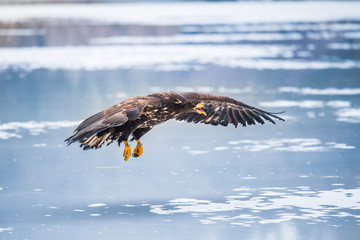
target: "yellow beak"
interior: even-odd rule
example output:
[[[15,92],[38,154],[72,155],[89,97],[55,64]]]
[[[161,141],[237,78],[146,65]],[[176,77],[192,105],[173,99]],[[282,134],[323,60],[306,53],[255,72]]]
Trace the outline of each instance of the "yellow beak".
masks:
[[[202,109],[204,107],[204,103],[200,103],[198,104],[193,108],[197,113],[202,114],[206,116],[207,116],[206,112]]]

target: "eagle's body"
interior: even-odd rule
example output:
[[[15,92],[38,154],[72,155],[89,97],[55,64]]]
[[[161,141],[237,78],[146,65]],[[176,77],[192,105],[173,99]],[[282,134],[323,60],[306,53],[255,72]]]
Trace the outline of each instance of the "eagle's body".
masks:
[[[283,120],[283,119],[271,113],[248,105],[228,97],[210,94],[204,94],[191,92],[178,94],[173,92],[157,93],[146,96],[133,97],[125,100],[86,119],[75,130],[74,135],[65,140],[69,144],[76,142],[80,142],[84,150],[92,148],[100,148],[106,141],[108,145],[114,141],[125,143],[125,149],[124,156],[126,161],[130,157],[131,149],[127,142],[131,134],[138,144],[134,151],[133,156],[137,157],[142,154],[142,146],[139,139],[156,125],[160,124],[168,120],[173,119],[190,122],[226,126],[230,123],[235,125],[236,128],[239,123],[244,126],[254,124],[257,122],[263,124],[265,119],[275,124],[272,118]]]

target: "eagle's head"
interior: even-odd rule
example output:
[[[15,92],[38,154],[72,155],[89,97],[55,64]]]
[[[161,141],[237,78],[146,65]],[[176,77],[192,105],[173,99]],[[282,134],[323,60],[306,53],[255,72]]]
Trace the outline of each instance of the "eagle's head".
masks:
[[[206,104],[203,102],[199,102],[201,103],[197,103],[193,109],[197,112],[197,113],[202,114],[206,116],[207,115],[205,111],[203,110],[206,109]]]

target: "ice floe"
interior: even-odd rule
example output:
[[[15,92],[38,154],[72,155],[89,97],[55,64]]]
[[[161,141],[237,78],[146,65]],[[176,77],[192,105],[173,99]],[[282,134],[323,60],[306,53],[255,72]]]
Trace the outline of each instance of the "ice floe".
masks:
[[[309,152],[328,151],[332,149],[340,149],[347,150],[356,149],[356,146],[331,141],[323,143],[320,139],[314,138],[273,138],[275,139],[255,140],[249,139],[235,140],[229,141],[228,144],[230,146],[213,146],[215,151],[229,150],[245,152],[275,151],[286,152]],[[209,149],[200,149],[202,150],[194,149],[190,146],[186,146],[182,148],[186,152],[193,155],[207,154],[211,152]]]
[[[360,123],[360,108],[343,108],[345,109],[340,109],[337,111],[335,113],[337,117],[337,120],[341,122],[356,123]]]
[[[77,212],[85,212],[85,210],[81,209],[75,209],[72,211]]]
[[[259,105],[265,107],[278,107],[276,108],[285,107],[296,107],[308,109],[317,108],[322,108],[326,106],[328,107],[335,108],[347,108],[351,106],[351,102],[347,101],[339,100],[328,101],[326,102],[318,100],[303,100],[299,101],[289,100],[278,100],[274,101],[260,102]]]
[[[351,106],[351,102],[347,101],[339,100],[333,100],[335,101],[330,101],[326,102],[326,105],[333,108],[347,108]]]
[[[71,4],[47,5],[43,4],[39,5],[5,5],[0,8],[0,21],[21,21],[29,19],[77,19],[100,22],[113,22],[126,24],[130,23],[152,25],[172,25],[195,24],[226,24],[247,23],[270,22],[311,22],[322,21],[345,20],[351,18],[358,19],[360,15],[360,4],[357,2],[330,2],[277,2],[273,3],[263,2],[226,2],[208,3],[204,2],[152,3],[135,3],[107,4]]]
[[[5,58],[0,58],[0,70],[4,70],[10,68],[19,68],[30,71],[43,68],[47,69],[90,70],[135,69],[143,69],[155,71],[178,71],[201,70],[208,65],[216,65],[231,68],[262,69],[327,69],[331,68],[340,69],[360,68],[360,61],[356,60],[330,61],[292,59],[293,53],[296,47],[289,45],[252,45],[248,44],[242,45],[178,45],[156,45],[84,46],[44,47],[4,48],[0,49],[0,55],[8,56]]]
[[[345,34],[344,32],[344,36],[347,38],[352,39],[360,39],[360,32],[347,32]]]
[[[164,204],[151,206],[150,212],[161,215],[178,214],[189,214],[194,215],[199,222],[203,224],[212,224],[220,222],[227,222],[231,224],[242,226],[251,226],[257,224],[268,224],[298,220],[304,220],[308,222],[327,222],[330,216],[340,218],[347,217],[356,219],[360,217],[353,211],[358,211],[360,208],[358,201],[360,197],[360,188],[347,189],[339,188],[319,191],[315,190],[299,191],[295,189],[279,188],[271,191],[264,189],[252,189],[248,190],[246,197],[240,196],[241,197],[233,196],[225,197],[225,202],[216,202],[208,200],[196,199],[188,199],[184,198],[171,200]],[[270,213],[273,218],[268,218]]]
[[[34,147],[45,147],[48,145],[45,143],[40,143],[36,144],[33,144]]]
[[[99,217],[103,215],[101,214],[95,213],[93,214],[89,214],[89,216],[94,217]]]
[[[153,68],[166,70],[167,66],[172,66],[169,70],[174,71],[173,67],[181,66],[180,70],[189,68],[197,64],[203,65],[206,64],[228,65],[235,60],[257,58],[272,57],[276,57],[287,51],[292,51],[293,47],[266,45],[262,46],[248,45],[235,46],[219,45],[203,45],[199,46],[185,45],[161,45],[157,46],[145,45],[137,45],[135,46],[103,46],[87,47],[83,46],[73,47],[50,47],[42,48],[38,47],[24,48],[4,48],[0,49],[0,55],[4,55],[8,57],[0,59],[0,69],[5,69],[11,67],[19,67],[24,69],[31,70],[42,68],[53,69],[84,69],[88,70],[111,69],[123,68],[127,69],[132,68],[139,68],[146,69]]]
[[[295,93],[305,95],[360,95],[360,88],[327,88],[323,89],[307,88],[302,88],[285,86],[278,89],[279,92]]]
[[[301,152],[305,152],[324,151],[332,149],[355,149],[355,146],[348,145],[345,143],[328,142],[324,143],[319,139],[313,138],[282,138],[278,139],[256,140],[247,140],[229,141],[228,144],[233,146],[232,149],[242,151],[246,151],[255,152],[267,150],[276,151]]]
[[[304,100],[300,101],[288,100],[277,100],[275,101],[259,102],[259,105],[263,107],[292,107],[309,108],[307,109],[314,108],[321,108],[325,106],[324,102],[323,101],[315,100]]]
[[[125,44],[132,45],[139,44],[137,45],[154,44],[185,44],[224,43],[228,43],[242,41],[277,41],[302,40],[303,35],[296,33],[252,33],[236,34],[232,33],[232,34],[191,34],[186,34],[166,36],[144,36],[140,37],[136,36],[115,36],[103,38],[94,38],[89,40],[89,43],[93,45],[112,45]]]
[[[69,121],[65,120],[63,121],[44,121],[38,122],[34,121],[22,122],[14,122],[0,123],[0,139],[18,138],[22,138],[21,132],[26,131],[27,131],[32,135],[38,135],[41,133],[46,133],[47,130],[52,129],[67,128],[76,126],[82,121]],[[34,145],[34,147],[44,147],[44,143],[40,145]]]
[[[256,23],[242,23],[227,25],[185,25],[181,27],[181,32],[186,33],[235,33],[233,32],[242,33],[255,33],[259,32],[263,33],[280,32],[298,32],[302,31],[321,32],[321,31],[342,33],[348,31],[360,31],[360,24],[356,23],[336,22],[311,22],[313,23],[305,22],[284,22],[270,23],[258,22]]]
[[[15,138],[22,138],[22,136],[16,133],[12,133],[4,131],[0,131],[0,139],[4,139]]]
[[[89,204],[88,207],[103,207],[108,205],[104,203],[95,203],[93,204]]]
[[[209,153],[209,151],[207,150],[196,150],[188,149],[190,150],[186,150],[189,154],[193,155],[197,155]]]
[[[12,227],[0,227],[0,232],[8,231],[12,231],[15,229]]]
[[[360,49],[360,44],[354,43],[349,43],[345,42],[347,43],[329,43],[327,46],[328,49],[341,50],[351,50],[356,49],[356,50]]]

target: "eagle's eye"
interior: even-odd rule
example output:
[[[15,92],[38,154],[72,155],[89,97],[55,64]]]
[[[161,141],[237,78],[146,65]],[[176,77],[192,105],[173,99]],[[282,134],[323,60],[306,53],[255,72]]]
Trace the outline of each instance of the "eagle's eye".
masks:
[[[197,104],[196,105],[193,109],[197,112],[197,113],[202,114],[206,116],[206,112],[203,110],[205,106],[206,105],[202,102]]]

